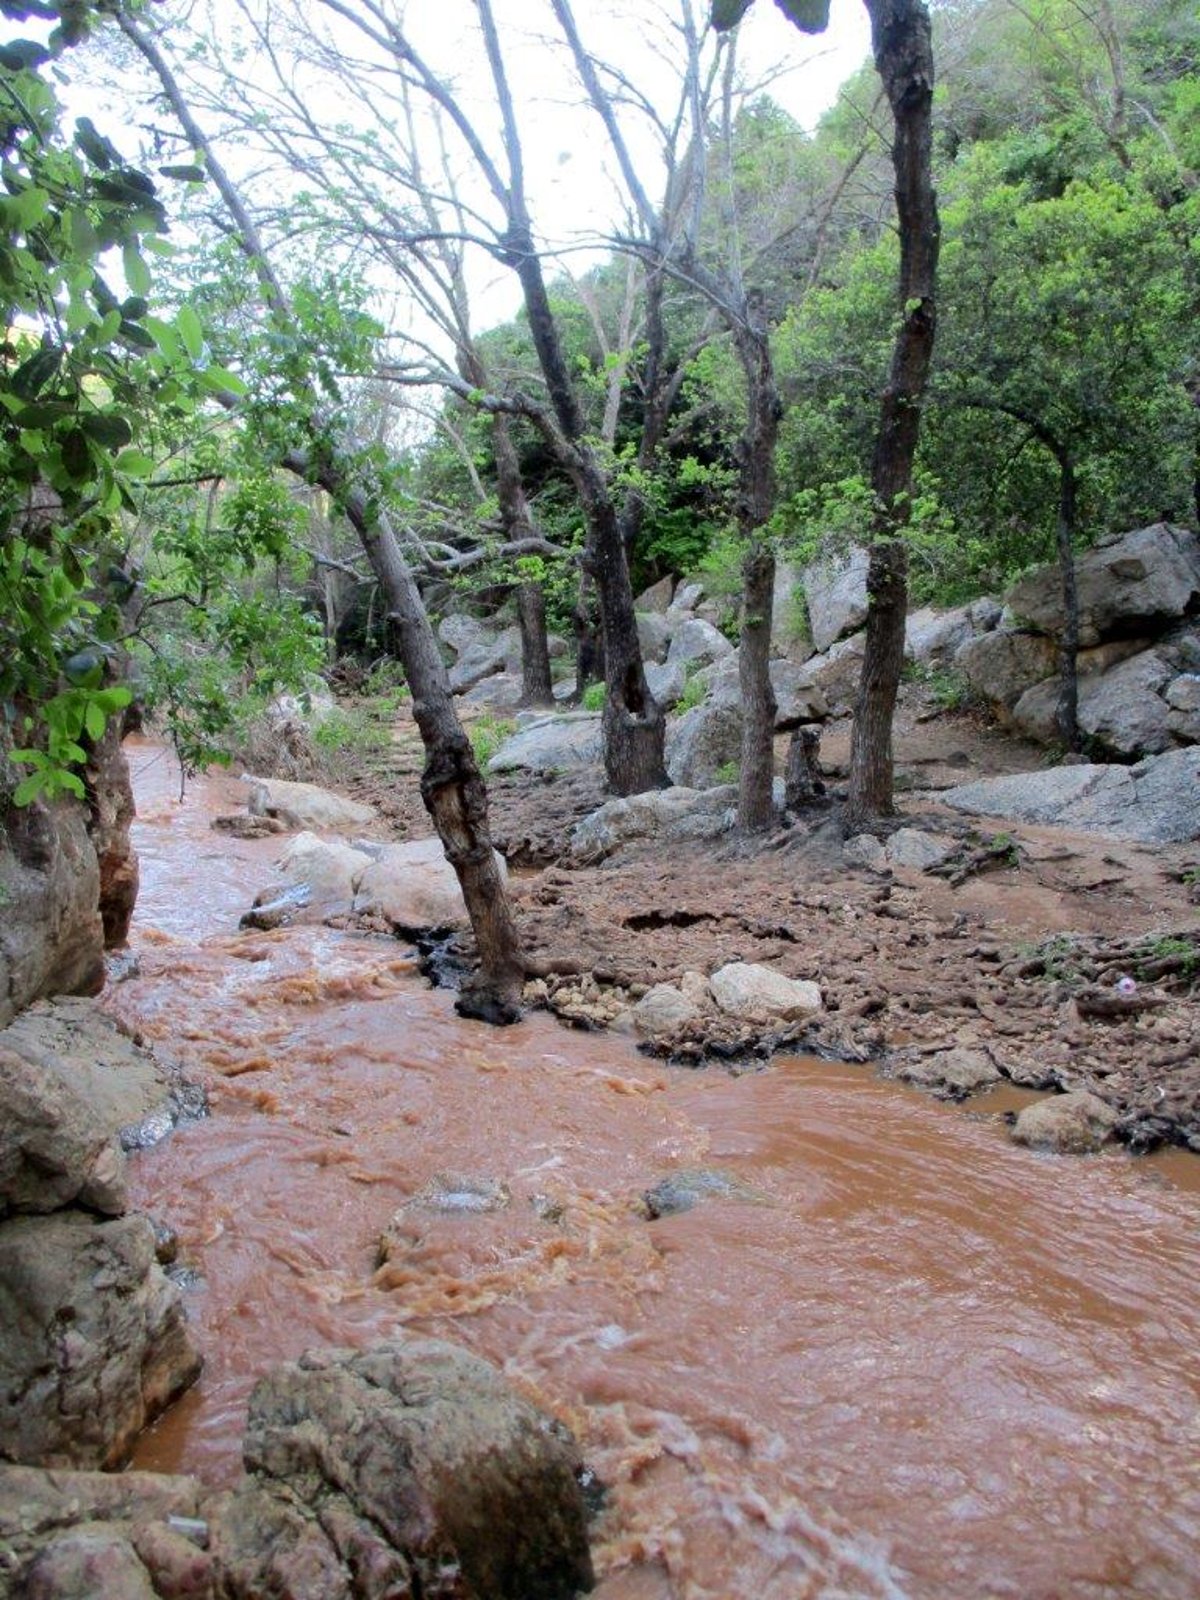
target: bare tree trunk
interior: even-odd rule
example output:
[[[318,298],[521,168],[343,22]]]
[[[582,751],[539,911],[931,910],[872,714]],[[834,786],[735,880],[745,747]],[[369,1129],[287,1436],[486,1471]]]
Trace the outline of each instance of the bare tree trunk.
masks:
[[[541,585],[533,581],[520,584],[516,591],[517,611],[522,643],[522,705],[528,707],[546,707],[554,705],[554,701],[547,633],[545,600]]]
[[[775,557],[769,546],[757,539],[747,548],[742,567],[744,590],[739,657],[739,681],[742,703],[742,752],[737,815],[738,828],[747,833],[767,831],[776,820],[773,792],[774,764],[774,730],[777,707],[769,672]]]
[[[924,0],[865,0],[871,23],[875,63],[892,109],[895,127],[892,151],[901,246],[900,297],[902,320],[896,336],[888,381],[884,392],[871,472],[876,508],[867,584],[869,605],[863,666],[853,729],[847,819],[852,829],[894,811],[892,725],[903,660],[907,596],[907,554],[902,535],[908,516],[921,410],[933,349],[936,320],[934,295],[940,232],[932,174],[932,103],[934,78],[929,15]]]
[[[598,613],[593,599],[594,581],[586,566],[581,564],[575,605],[572,618],[576,647],[576,700],[581,702],[588,685],[604,678],[604,655]]]
[[[1056,531],[1062,586],[1064,622],[1060,645],[1060,688],[1056,711],[1056,726],[1066,751],[1077,755],[1083,746],[1078,720],[1078,687],[1077,662],[1080,639],[1080,622],[1074,544],[1077,516],[1076,477],[1071,453],[1064,448],[1059,453],[1060,483],[1060,500]]]
[[[818,727],[811,725],[801,725],[794,728],[788,752],[785,773],[785,811],[798,814],[825,795],[826,789],[819,772],[820,732]]]
[[[737,823],[747,833],[769,830],[776,818],[773,798],[775,698],[769,672],[775,569],[775,556],[761,534],[774,509],[775,489],[774,456],[782,407],[775,381],[764,305],[760,295],[753,291],[744,298],[744,321],[734,325],[734,339],[746,381],[747,421],[739,446],[740,476],[737,506],[738,528],[745,542],[739,673],[743,713],[742,750]]]

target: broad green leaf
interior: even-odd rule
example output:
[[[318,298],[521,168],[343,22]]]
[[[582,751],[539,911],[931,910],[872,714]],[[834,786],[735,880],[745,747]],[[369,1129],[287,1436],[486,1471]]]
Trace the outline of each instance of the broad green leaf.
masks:
[[[88,736],[94,741],[99,741],[103,736],[108,718],[96,699],[86,705],[84,725]]]
[[[240,396],[248,393],[248,387],[242,379],[227,369],[219,366],[209,366],[200,373],[200,377],[205,386],[214,392],[229,392]]]
[[[147,477],[153,472],[155,464],[151,457],[135,449],[126,449],[116,458],[115,465],[116,469],[128,477],[141,479]]]
[[[82,416],[79,426],[95,441],[107,448],[120,449],[129,444],[132,437],[132,429],[126,418],[117,412],[110,411]]]
[[[180,309],[175,320],[175,325],[188,356],[194,361],[198,361],[203,354],[204,334],[200,318],[190,305],[184,305]]]
[[[152,284],[151,274],[135,243],[129,242],[124,246],[122,254],[123,264],[126,280],[134,295],[145,296],[150,292]]]

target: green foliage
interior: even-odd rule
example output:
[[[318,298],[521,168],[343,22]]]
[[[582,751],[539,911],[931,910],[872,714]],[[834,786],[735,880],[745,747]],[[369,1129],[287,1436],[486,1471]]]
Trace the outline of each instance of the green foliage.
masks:
[[[372,715],[372,707],[337,707],[323,715],[315,722],[312,735],[314,743],[320,751],[337,755],[360,754],[386,749],[391,745],[390,731]]]
[[[514,731],[516,725],[514,721],[486,716],[476,720],[469,729],[470,740],[477,764],[481,769],[485,769],[487,764]]]
[[[588,685],[584,690],[581,702],[583,709],[593,712],[602,711],[606,696],[606,686],[600,682]]]
[[[715,783],[719,785],[732,784],[739,781],[740,773],[740,762],[736,760],[730,760],[717,768],[714,774]]]
[[[703,702],[706,692],[705,686],[700,680],[697,674],[698,670],[686,672],[684,689],[674,709],[681,714],[695,708]]]

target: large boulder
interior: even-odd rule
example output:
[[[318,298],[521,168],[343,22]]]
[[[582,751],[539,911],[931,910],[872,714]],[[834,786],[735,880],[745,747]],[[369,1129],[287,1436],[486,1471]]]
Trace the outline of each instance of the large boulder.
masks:
[[[278,866],[285,883],[292,887],[306,886],[310,891],[308,903],[315,917],[349,907],[364,871],[372,861],[372,855],[339,839],[326,839],[311,831],[305,830],[294,836],[279,859]]]
[[[520,770],[535,772],[550,772],[599,762],[602,755],[601,714],[584,711],[534,716],[504,742],[488,762],[488,772],[499,773]]]
[[[333,793],[316,785],[243,774],[241,781],[249,786],[248,805],[251,814],[279,818],[287,827],[335,832],[361,828],[373,822],[376,816],[374,808]]]
[[[968,814],[1036,824],[1058,825],[1149,843],[1175,842],[1200,838],[1200,748],[1192,747],[1149,757],[1131,767],[1102,764],[1074,765],[979,780],[941,792],[939,801]]]
[[[831,714],[841,714],[852,710],[857,698],[865,650],[865,634],[860,632],[835,642],[821,655],[812,658],[803,665],[807,679],[824,698]]]
[[[803,722],[825,720],[829,710],[825,695],[813,680],[809,662],[802,664],[783,657],[769,660],[769,674],[776,701],[776,729],[783,731]],[[734,650],[731,654],[703,669],[696,677],[705,685],[708,702],[713,705],[741,707],[742,701],[739,673],[739,650]]]
[[[373,860],[367,859],[357,883],[353,909],[358,913],[381,916],[399,930],[456,927],[466,922],[466,910],[456,872],[446,858],[440,839],[432,838],[389,845]],[[502,879],[507,875],[504,860],[496,853],[495,860]]]
[[[950,663],[961,646],[981,634],[995,630],[1003,610],[998,602],[985,598],[960,607],[944,610],[931,607],[920,608],[910,613],[906,621],[906,654],[920,665],[944,666]]]
[[[481,645],[489,646],[494,642],[496,635],[494,629],[482,621],[465,613],[451,613],[442,618],[437,627],[438,638],[450,648],[457,657]]]
[[[199,1109],[203,1097],[172,1079],[152,1055],[124,1035],[88,1000],[62,998],[35,1003],[0,1034],[0,1218],[10,1212],[48,1212],[74,1204],[112,1216],[125,1209],[125,1148],[143,1148],[166,1134],[184,1109]]]
[[[593,1583],[577,1447],[566,1428],[511,1391],[492,1367],[464,1350],[437,1341],[401,1339],[362,1351],[314,1352],[269,1374],[252,1394],[243,1456],[262,1497],[242,1518],[241,1540],[255,1546],[282,1514],[311,1521],[314,1536],[324,1529],[335,1542],[357,1548],[365,1571],[385,1569],[390,1585],[359,1591],[373,1596],[419,1594],[454,1600],[570,1600]],[[285,1593],[266,1582],[268,1565],[254,1594]],[[234,1545],[227,1528],[217,1551]]]
[[[791,979],[771,968],[756,963],[731,962],[714,972],[708,981],[711,993],[719,1009],[738,1020],[761,1023],[802,1021],[820,1012],[823,1007],[821,991],[816,982]]]
[[[1060,738],[1056,717],[1062,677],[1056,671],[1054,675],[1027,689],[1012,708],[1011,721],[1014,728],[1027,737],[1041,743],[1055,744]],[[1079,652],[1076,661],[1079,708],[1081,712],[1108,672],[1146,649],[1148,640],[1114,640]]]
[[[448,674],[451,691],[456,694],[464,693],[482,680],[502,671],[521,672],[521,650],[520,629],[514,626],[498,634],[484,632],[462,650]]]
[[[675,626],[665,614],[657,612],[636,613],[636,624],[640,649],[645,663],[660,663],[666,660]]]
[[[669,574],[647,588],[635,600],[634,604],[636,613],[665,613],[670,605],[675,590],[675,578]]]
[[[687,672],[682,662],[664,663],[646,662],[645,673],[647,685],[656,702],[664,709],[670,709],[683,697],[687,684]]]
[[[38,802],[23,808],[9,807],[0,811],[0,959],[0,1026],[10,1021],[22,1007],[42,996],[54,994],[95,994],[103,986],[105,931],[100,909],[100,872],[84,806],[71,800],[51,805]]]
[[[1053,640],[1035,632],[1006,629],[998,629],[969,639],[955,653],[954,664],[963,674],[976,694],[988,702],[999,715],[1006,718],[1026,690],[1050,676],[1057,670],[1057,645]]]
[[[701,817],[719,822],[737,801],[737,788],[733,785],[723,785],[705,790],[679,786],[608,801],[577,823],[571,834],[571,852],[578,857],[591,860],[608,855],[625,843],[645,838],[669,838],[688,831],[688,824]]]
[[[116,1467],[125,1459],[138,1432],[197,1376],[201,1361],[189,1342],[178,1292],[157,1263],[154,1227],[146,1217],[132,1215],[105,1221],[70,1208],[48,1216],[17,1216],[0,1224],[0,1441],[0,1458],[30,1464]]]
[[[743,717],[739,705],[703,703],[686,712],[669,725],[666,740],[666,762],[668,774],[674,784],[693,789],[708,789],[723,780],[719,775],[729,764],[740,761]]]
[[[868,606],[866,583],[869,556],[864,548],[856,547],[844,555],[827,557],[813,563],[803,570],[802,581],[807,604],[810,632],[817,651],[823,653],[838,640],[858,630],[866,621]]]
[[[1034,1148],[1070,1154],[1085,1154],[1099,1149],[1112,1135],[1118,1119],[1115,1110],[1088,1091],[1074,1091],[1040,1100],[1022,1109],[1011,1131],[1013,1141]]]
[[[732,653],[733,647],[727,638],[711,623],[697,617],[691,617],[679,623],[672,636],[666,659],[671,663],[701,665],[716,661]]]
[[[1076,558],[1081,646],[1091,646],[1109,637],[1145,633],[1188,614],[1200,597],[1200,540],[1192,531],[1165,522],[1108,538]],[[1037,568],[1013,585],[1006,596],[1007,606],[1020,621],[1046,635],[1060,636],[1064,623],[1061,578],[1057,564]]]
[[[1162,693],[1175,674],[1171,665],[1152,649],[1130,658],[1091,682],[1079,697],[1078,718],[1081,729],[1115,754],[1129,756],[1157,754],[1171,747],[1170,708]]]

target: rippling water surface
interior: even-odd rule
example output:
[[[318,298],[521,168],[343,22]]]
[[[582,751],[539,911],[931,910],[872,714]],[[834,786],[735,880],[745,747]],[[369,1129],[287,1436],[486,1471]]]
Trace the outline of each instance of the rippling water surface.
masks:
[[[866,1070],[786,1058],[743,1078],[661,1068],[619,1038],[568,1032],[543,1015],[505,1031],[457,1020],[448,995],[426,989],[403,945],[316,929],[238,934],[237,915],[270,879],[280,841],[233,842],[208,825],[239,796],[229,779],[193,783],[182,806],[166,755],[134,745],[143,887],[134,936],[142,975],[112,990],[111,1008],[212,1083],[214,1115],[138,1160],[139,1203],[175,1226],[200,1281],[187,1298],[207,1364],[201,1384],[144,1439],[137,1463],[226,1481],[235,1474],[246,1396],[258,1373],[314,1344],[359,1344],[406,1328],[459,1341],[501,1365],[513,1382],[572,1424],[610,1493],[597,1548],[603,1600],[790,1600],[903,1595],[913,1600],[1193,1600],[1200,1592],[1200,1195],[1187,1157],[1169,1179],[1118,1154],[1083,1161],[1045,1158],[1011,1147],[997,1126],[876,1081]],[[730,1181],[685,1213],[646,1222],[636,1202],[660,1178],[714,1168]],[[440,1176],[505,1184],[510,1200],[500,1211],[431,1210],[421,1196]],[[378,1267],[378,1238],[393,1222],[387,1262]]]

